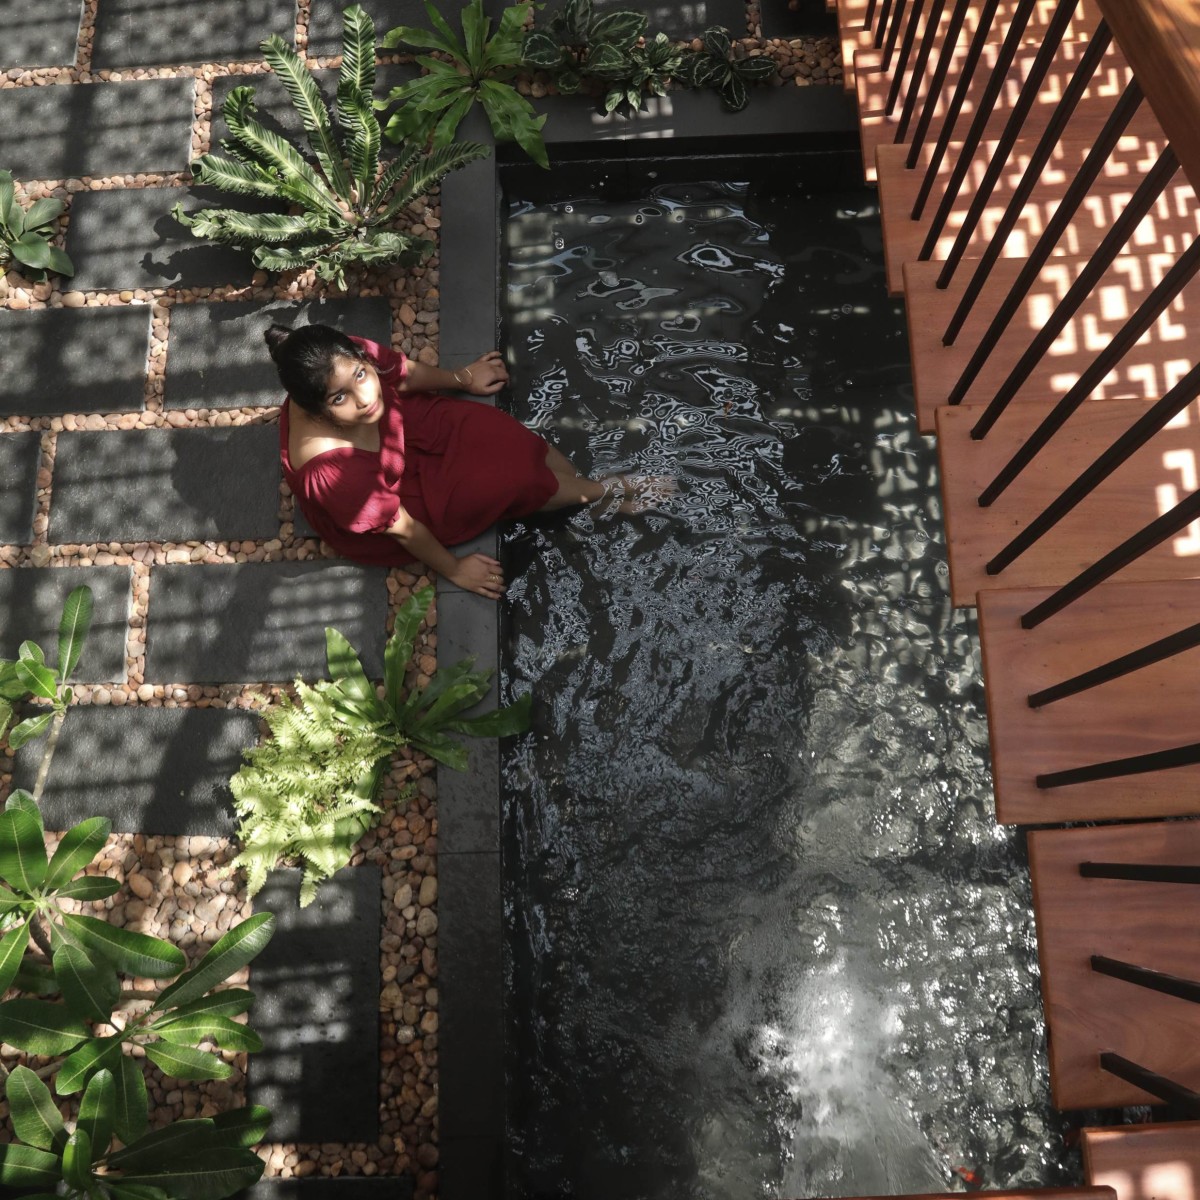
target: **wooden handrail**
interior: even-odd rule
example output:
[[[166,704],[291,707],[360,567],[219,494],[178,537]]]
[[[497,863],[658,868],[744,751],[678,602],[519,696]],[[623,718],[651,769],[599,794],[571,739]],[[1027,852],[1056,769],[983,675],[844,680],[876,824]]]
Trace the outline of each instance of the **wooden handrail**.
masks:
[[[1195,0],[1099,0],[1099,6],[1161,125],[1193,186],[1200,187],[1200,4]]]

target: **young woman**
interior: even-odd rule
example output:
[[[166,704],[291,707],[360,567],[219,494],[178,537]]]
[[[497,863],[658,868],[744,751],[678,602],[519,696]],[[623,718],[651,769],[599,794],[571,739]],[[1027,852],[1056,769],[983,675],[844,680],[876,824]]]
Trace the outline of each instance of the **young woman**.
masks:
[[[293,329],[273,324],[264,334],[287,395],[280,415],[280,449],[284,475],[302,512],[325,541],[344,556],[366,564],[405,565],[417,559],[463,589],[498,600],[506,587],[500,562],[480,553],[457,557],[445,547],[468,541],[498,520],[600,501],[611,494],[612,485],[582,477],[560,452],[511,417],[491,406],[438,394],[450,388],[485,397],[499,391],[509,379],[499,352],[493,351],[454,372],[424,365],[369,340],[348,336],[326,325],[310,325]]]

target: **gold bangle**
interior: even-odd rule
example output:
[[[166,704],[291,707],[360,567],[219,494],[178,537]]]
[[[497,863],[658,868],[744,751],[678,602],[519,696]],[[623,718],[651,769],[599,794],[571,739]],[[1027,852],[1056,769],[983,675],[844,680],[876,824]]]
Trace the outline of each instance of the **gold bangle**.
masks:
[[[452,374],[452,378],[460,388],[473,386],[473,375],[469,366],[455,370]],[[465,386],[459,376],[459,370],[465,371],[468,377],[467,382]]]

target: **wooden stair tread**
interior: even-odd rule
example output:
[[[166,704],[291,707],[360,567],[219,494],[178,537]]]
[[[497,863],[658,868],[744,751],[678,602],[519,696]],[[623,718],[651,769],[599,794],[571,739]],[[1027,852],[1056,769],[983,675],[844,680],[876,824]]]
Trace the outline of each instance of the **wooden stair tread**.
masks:
[[[1077,868],[1084,861],[1180,864],[1200,864],[1200,821],[1182,821],[1030,832],[1028,839],[1042,987],[1048,1032],[1052,1102],[1060,1109],[1157,1103],[1152,1096],[1099,1068],[1099,1054],[1110,1050],[1188,1087],[1200,1088],[1200,1006],[1092,971],[1089,957],[1096,953],[1190,979],[1200,978],[1200,939],[1195,935],[1198,898],[1196,886],[1084,878]]]
[[[970,280],[974,263],[964,261],[948,289],[936,289],[940,263],[908,262],[904,268],[908,335],[918,424],[922,433],[934,432],[936,409],[945,405],[1000,304],[1026,264],[1023,259],[999,259],[954,344],[946,347],[941,341],[954,308]],[[1131,253],[1118,257],[1014,395],[1013,404],[1034,401],[1044,410],[1067,393],[1176,259],[1173,253]],[[1093,398],[1159,398],[1187,368],[1178,367],[1188,355],[1182,346],[1185,329],[1200,327],[1200,281],[1193,281],[1091,393]],[[1090,259],[1066,254],[1050,258],[963,398],[964,405],[988,405]]]
[[[904,96],[911,85],[912,70],[891,116],[886,115],[886,105],[892,74],[882,72],[882,51],[861,52],[856,58],[855,85],[859,111],[860,140],[867,179],[875,179],[875,147],[895,142]],[[1064,90],[1086,47],[1086,39],[1064,41],[1039,91],[1038,99],[1023,124],[1021,137],[1034,138],[1040,136],[1055,111]],[[1133,75],[1118,48],[1110,44],[1101,67],[1081,99],[1071,120],[1102,124],[1112,110],[1115,95],[1119,95]],[[1005,128],[1021,88],[1034,63],[1036,51],[1032,48],[1017,54],[1008,73],[999,98],[990,111],[984,138],[997,139]],[[975,74],[954,130],[959,138],[965,137],[980,103],[1000,47],[989,46]],[[944,123],[949,99],[957,85],[966,56],[966,47],[961,45],[935,111],[927,141],[935,143]]]
[[[1081,1141],[1086,1179],[1099,1186],[1109,1186],[1115,1191],[1117,1200],[1200,1200],[1200,1120],[1157,1124],[1084,1129]]]
[[[1102,584],[1057,616],[1028,631],[1020,627],[1020,617],[1049,595],[1051,589],[999,589],[979,594],[979,619],[997,818],[1003,824],[1034,824],[1200,814],[1200,765],[1048,789],[1036,787],[1037,775],[1193,743],[1200,724],[1200,647],[1037,709],[1029,708],[1027,697],[1194,624],[1200,617],[1200,579]]]
[[[953,604],[973,606],[977,591],[996,588],[1055,587],[1063,585],[1196,488],[1195,465],[1200,461],[1200,407],[1189,408],[1187,424],[1176,424],[1160,432],[1022,556],[996,576],[987,575],[985,565],[1151,405],[1151,401],[1093,400],[1086,401],[1042,452],[991,506],[978,506],[977,497],[1041,419],[1043,409],[1031,403],[1012,405],[984,440],[969,437],[979,409],[942,407],[937,412],[938,447]],[[1181,579],[1200,577],[1200,539],[1192,530],[1148,552],[1113,577],[1120,580]],[[1067,619],[1069,610],[1050,620]]]
[[[899,295],[903,287],[902,268],[905,262],[917,260],[961,146],[952,142],[920,220],[911,218],[932,149],[926,146],[916,169],[906,169],[907,146],[882,145],[875,150],[889,293]],[[1142,106],[1100,177],[1096,180],[1060,242],[1065,252],[1091,253],[1102,240],[1115,212],[1120,212],[1166,145],[1152,113]],[[1026,257],[1056,210],[1096,139],[1095,114],[1076,113],[1071,126],[1056,146],[1003,249],[1004,257]],[[1037,140],[1019,139],[965,250],[966,256],[981,257],[1019,183]],[[975,193],[996,150],[995,140],[982,141],[932,251],[931,261],[944,261],[951,251]],[[1184,215],[1174,216],[1174,223],[1184,222]],[[1177,185],[1186,186],[1182,176],[1177,176]]]
[[[875,51],[874,33],[862,28],[868,7],[868,0],[836,0],[844,82],[847,92],[855,88],[856,57],[859,52]],[[1076,38],[1085,36],[1098,25],[1099,13],[1095,0],[1081,0],[1068,31],[1068,37]],[[1040,4],[1035,9],[1023,40],[1036,45],[1053,13],[1053,4]],[[1001,0],[991,38],[998,43],[1006,33],[1016,6],[1016,0]],[[965,43],[978,28],[981,5],[973,5],[968,11],[960,38]],[[898,36],[903,39],[903,27]]]

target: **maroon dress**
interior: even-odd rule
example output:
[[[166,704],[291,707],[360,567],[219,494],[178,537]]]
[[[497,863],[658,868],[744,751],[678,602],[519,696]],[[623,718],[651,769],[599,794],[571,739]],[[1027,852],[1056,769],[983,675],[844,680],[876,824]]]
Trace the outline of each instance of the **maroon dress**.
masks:
[[[405,356],[364,338],[351,340],[364,349],[379,373],[384,411],[379,423],[379,452],[343,446],[318,453],[296,470],[288,456],[289,406],[286,400],[280,412],[280,451],[284,475],[302,512],[324,541],[344,556],[371,565],[404,565],[415,561],[395,537],[383,532],[395,523],[400,506],[445,546],[468,541],[499,520],[527,515],[542,508],[557,489],[557,480],[546,463],[547,443],[513,418],[487,404],[424,393],[399,393],[396,386],[408,372]]]

